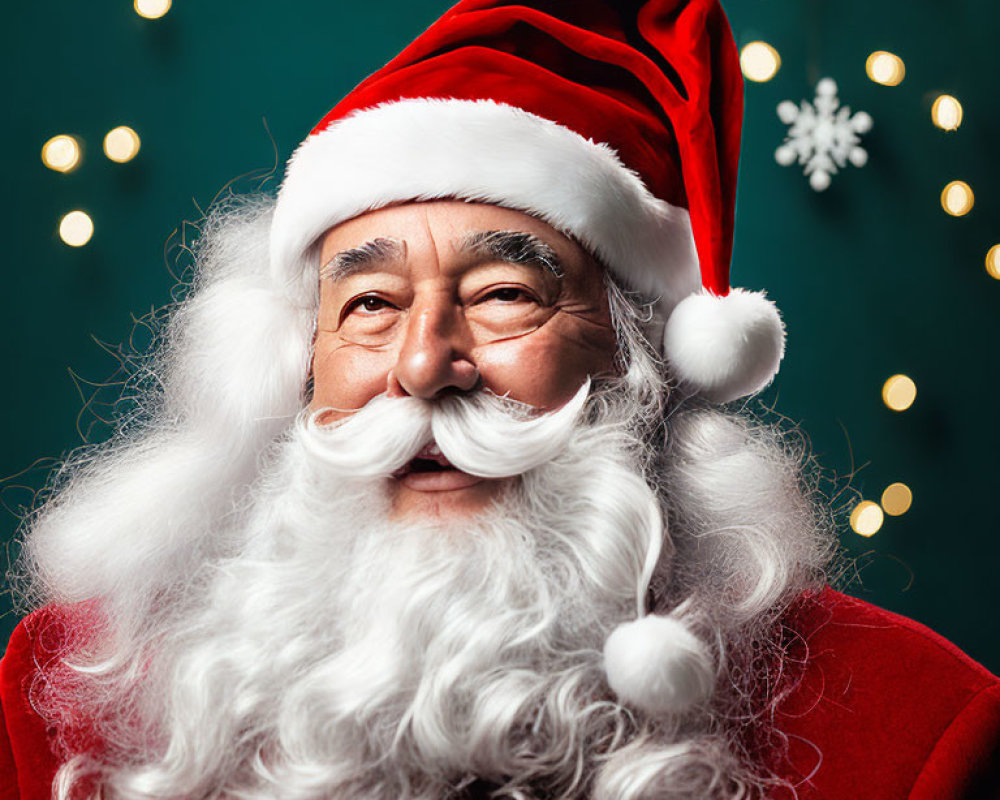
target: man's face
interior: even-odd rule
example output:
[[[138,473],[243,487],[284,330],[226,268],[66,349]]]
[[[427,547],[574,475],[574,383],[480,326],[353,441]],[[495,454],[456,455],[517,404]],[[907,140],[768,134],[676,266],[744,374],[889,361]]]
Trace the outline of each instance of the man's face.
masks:
[[[313,367],[314,387],[312,407],[329,409],[321,419],[332,422],[353,412],[381,393],[432,400],[444,393],[485,389],[548,411],[559,407],[573,396],[587,376],[612,371],[616,345],[600,266],[580,246],[545,223],[521,212],[489,205],[450,200],[400,205],[368,213],[332,228],[322,240],[320,301]],[[394,515],[472,513],[485,507],[503,488],[504,481],[482,479],[443,465],[432,471],[410,471],[391,480],[390,495]]]

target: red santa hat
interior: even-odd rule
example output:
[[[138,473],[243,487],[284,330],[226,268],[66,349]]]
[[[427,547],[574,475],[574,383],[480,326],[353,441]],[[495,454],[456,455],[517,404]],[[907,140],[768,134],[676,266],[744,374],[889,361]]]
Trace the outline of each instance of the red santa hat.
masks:
[[[328,228],[370,210],[403,201],[455,198],[506,206],[535,215],[579,242],[629,286],[656,300],[658,346],[680,384],[714,402],[726,402],[755,392],[771,382],[783,354],[784,330],[776,308],[764,295],[729,287],[742,107],[742,80],[735,43],[718,0],[524,0],[515,5],[495,0],[465,0],[457,4],[390,63],[363,82],[322,118],[291,158],[278,199],[271,235],[272,267],[289,286],[315,280],[315,244]]]

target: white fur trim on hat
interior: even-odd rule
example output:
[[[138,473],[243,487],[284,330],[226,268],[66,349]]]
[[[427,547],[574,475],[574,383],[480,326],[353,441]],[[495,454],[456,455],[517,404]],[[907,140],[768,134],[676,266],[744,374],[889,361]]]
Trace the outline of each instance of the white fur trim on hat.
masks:
[[[604,651],[605,669],[609,685],[621,701],[653,714],[680,714],[708,696],[713,688],[714,674],[711,656],[707,648],[684,623],[673,617],[650,614],[617,627],[606,640]]]
[[[674,376],[690,389],[712,402],[723,403],[752,394],[764,388],[776,374],[784,352],[784,326],[776,306],[761,292],[751,292],[736,287],[725,296],[718,296],[704,290],[686,297],[674,308],[667,321],[664,333],[664,353]]]
[[[400,201],[456,198],[495,204],[532,214],[579,241],[631,287],[659,299],[666,310],[702,285],[688,212],[654,197],[636,174],[625,166],[611,147],[588,140],[568,128],[515,107],[488,100],[406,99],[355,112],[305,140],[291,158],[278,199],[271,234],[271,263],[279,281],[290,288],[302,284],[305,252],[331,227],[367,211]]]

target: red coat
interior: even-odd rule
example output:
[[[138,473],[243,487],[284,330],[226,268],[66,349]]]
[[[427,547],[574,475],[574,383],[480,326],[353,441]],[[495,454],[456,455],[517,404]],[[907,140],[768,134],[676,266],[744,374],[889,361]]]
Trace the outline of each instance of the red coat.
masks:
[[[780,707],[776,727],[788,736],[788,752],[775,758],[775,770],[798,786],[798,800],[997,800],[1000,796],[1000,680],[941,637],[920,624],[828,589],[803,603],[789,621],[807,644],[808,658],[803,680]],[[0,697],[4,724],[0,726],[0,800],[48,800],[56,764],[45,725],[29,704],[27,690],[37,662],[52,650],[38,633],[38,614],[27,617],[15,630],[0,666]],[[793,800],[791,792],[777,792],[774,800]]]

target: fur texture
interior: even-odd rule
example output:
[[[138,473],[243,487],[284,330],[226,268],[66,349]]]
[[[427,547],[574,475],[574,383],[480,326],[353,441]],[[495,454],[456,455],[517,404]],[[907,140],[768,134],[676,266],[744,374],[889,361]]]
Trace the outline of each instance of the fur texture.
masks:
[[[714,403],[725,403],[754,393],[766,387],[776,374],[784,354],[784,326],[776,307],[762,292],[751,292],[737,288],[724,297],[704,291],[688,296],[677,305],[667,320],[664,335],[664,351],[672,372],[689,390]]]
[[[280,193],[272,230],[271,259],[278,283],[299,288],[307,265],[302,259],[320,235],[337,223],[397,201],[456,198],[489,203],[532,213],[583,244],[626,284],[660,299],[667,310],[702,284],[687,210],[654,198],[636,174],[627,168],[608,145],[591,142],[565,127],[511,106],[489,101],[407,99],[355,113],[303,141],[290,160]]]
[[[654,715],[681,714],[710,695],[714,681],[714,670],[710,650],[691,630],[676,617],[651,614],[618,626],[605,641],[604,661],[610,687],[622,701]]]

